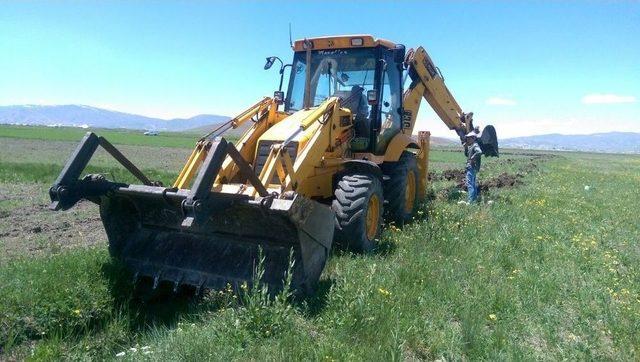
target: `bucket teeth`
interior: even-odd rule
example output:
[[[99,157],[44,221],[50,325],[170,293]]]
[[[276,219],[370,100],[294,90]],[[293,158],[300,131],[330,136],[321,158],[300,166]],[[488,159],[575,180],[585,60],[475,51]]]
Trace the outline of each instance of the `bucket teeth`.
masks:
[[[149,277],[155,290],[161,282],[168,282],[176,292],[182,284],[195,287],[198,294],[202,294],[203,289],[222,289],[229,283],[235,290],[244,283],[251,284],[258,261],[264,258],[264,273],[260,282],[268,285],[270,291],[275,292],[283,288],[284,277],[293,256],[291,289],[308,292],[319,279],[331,246],[334,216],[329,207],[298,195],[294,200],[274,199],[269,207],[248,199],[220,193],[211,193],[209,198],[211,214],[195,227],[190,229],[182,229],[183,213],[179,202],[155,199],[147,195],[156,188],[138,190],[133,188],[125,193],[121,190],[101,199],[100,212],[109,239],[111,255],[121,260],[135,273],[134,280]]]

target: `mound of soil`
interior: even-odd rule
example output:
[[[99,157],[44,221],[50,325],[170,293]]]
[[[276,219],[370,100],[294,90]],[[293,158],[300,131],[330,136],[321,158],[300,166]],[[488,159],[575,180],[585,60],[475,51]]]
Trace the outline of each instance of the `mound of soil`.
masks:
[[[493,188],[514,187],[523,184],[524,173],[511,174],[505,172],[495,177],[479,182],[480,191],[486,191]],[[466,190],[466,175],[464,170],[450,169],[452,170],[447,170],[440,174],[434,175],[430,178],[433,181],[439,181],[443,180],[452,181],[456,181],[456,185],[455,188],[462,190]]]
[[[510,174],[505,172],[501,174],[484,182],[480,182],[479,185],[481,191],[487,191],[493,188],[514,187],[523,184],[522,177],[523,179],[524,175],[520,173],[514,174]]]
[[[440,173],[429,173],[429,180],[434,181],[440,181],[444,180],[449,181],[455,180],[456,181],[464,181],[465,177],[465,171],[458,169],[448,169]]]
[[[545,161],[556,157],[556,155],[540,154],[526,154],[530,156],[528,162],[519,167],[519,171],[515,174],[504,172],[495,177],[484,179],[480,176],[479,187],[481,192],[508,187],[516,187],[524,184],[524,179],[526,175],[537,170],[539,162]],[[430,173],[428,178],[432,181],[455,181],[456,185],[443,190],[439,193],[441,198],[449,198],[454,194],[460,191],[467,189],[465,180],[466,176],[464,169],[449,169],[439,173]],[[508,164],[512,164],[517,161],[511,158],[507,158],[502,161]]]

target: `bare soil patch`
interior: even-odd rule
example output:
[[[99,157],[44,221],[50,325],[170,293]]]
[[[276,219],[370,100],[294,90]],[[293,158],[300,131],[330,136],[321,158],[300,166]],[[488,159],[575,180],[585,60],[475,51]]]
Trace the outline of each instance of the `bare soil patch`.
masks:
[[[479,182],[480,190],[485,191],[494,188],[512,187],[520,185],[523,183],[524,173],[519,172],[515,174],[504,172],[496,176]],[[456,182],[455,188],[463,190],[466,190],[466,183],[465,181],[466,175],[464,170],[456,170],[452,169],[450,170],[446,170],[442,173],[437,175],[431,175],[430,180],[435,181],[439,181],[443,180]]]
[[[81,201],[71,210],[60,212],[55,212],[48,209],[47,186],[34,184],[0,184],[0,240],[0,246],[4,252],[0,254],[0,264],[16,257],[29,257],[39,255],[55,254],[67,249],[81,246],[106,245],[106,236],[99,215],[97,205],[87,201]]]
[[[479,187],[481,192],[486,192],[493,189],[498,189],[508,187],[515,187],[524,184],[524,178],[530,173],[538,170],[538,163],[546,161],[557,156],[549,154],[520,154],[528,157],[518,159],[506,158],[500,161],[504,164],[510,164],[521,163],[523,166],[517,167],[518,171],[514,173],[503,172],[496,176],[485,179],[480,178]],[[429,180],[434,181],[454,181],[456,184],[441,191],[440,196],[447,199],[453,193],[467,189],[466,184],[466,173],[464,169],[447,169],[438,173],[429,172]]]
[[[7,162],[42,163],[64,165],[77,146],[79,142],[59,141],[52,141],[4,138],[0,137],[0,161]],[[144,169],[152,169],[167,172],[178,172],[184,164],[193,149],[187,148],[155,147],[124,145],[115,146],[136,165]],[[99,147],[89,164],[96,166],[116,166],[119,164],[108,153]]]

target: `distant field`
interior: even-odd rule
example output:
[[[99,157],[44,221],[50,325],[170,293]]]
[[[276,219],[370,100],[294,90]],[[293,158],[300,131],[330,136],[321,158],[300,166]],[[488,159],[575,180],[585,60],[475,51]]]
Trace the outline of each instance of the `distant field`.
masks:
[[[79,141],[88,131],[92,131],[104,137],[114,144],[162,147],[193,148],[200,135],[195,133],[162,132],[156,136],[145,136],[142,131],[123,130],[101,129],[90,130],[77,128],[63,127],[21,126],[5,125],[0,125],[0,137],[23,139],[33,139],[57,141]]]
[[[66,212],[48,212],[48,188],[84,131],[73,129],[73,136],[60,129],[28,129],[0,127],[0,326],[0,360],[140,360],[620,360],[640,359],[640,230],[638,220],[640,156],[578,153],[552,153],[505,150],[499,159],[484,159],[479,179],[483,188],[483,203],[472,207],[457,203],[467,197],[459,186],[465,156],[451,148],[431,150],[430,200],[421,206],[417,220],[406,226],[387,225],[375,253],[358,255],[334,248],[316,295],[300,300],[264,298],[257,290],[238,296],[224,291],[208,293],[197,301],[180,295],[143,301],[133,296],[130,274],[108,256],[106,239],[95,204],[84,202]],[[193,145],[179,146],[172,140],[107,130],[120,141],[122,151],[154,178],[171,181]],[[91,170],[125,182],[131,179],[103,152],[91,164]],[[147,144],[155,139],[164,140],[161,144]]]

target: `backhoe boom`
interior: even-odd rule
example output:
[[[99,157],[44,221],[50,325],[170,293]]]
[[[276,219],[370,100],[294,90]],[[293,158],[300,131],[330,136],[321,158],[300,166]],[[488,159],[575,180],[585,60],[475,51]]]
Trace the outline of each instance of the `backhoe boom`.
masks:
[[[423,47],[418,47],[416,51],[411,50],[407,53],[406,60],[408,67],[408,74],[412,81],[410,85],[403,95],[403,106],[404,110],[403,119],[403,128],[411,133],[415,125],[422,98],[427,101],[439,117],[451,130],[455,130],[462,140],[465,134],[473,129],[472,113],[465,114],[445,84],[444,79],[438,67],[436,67],[426,51]]]

